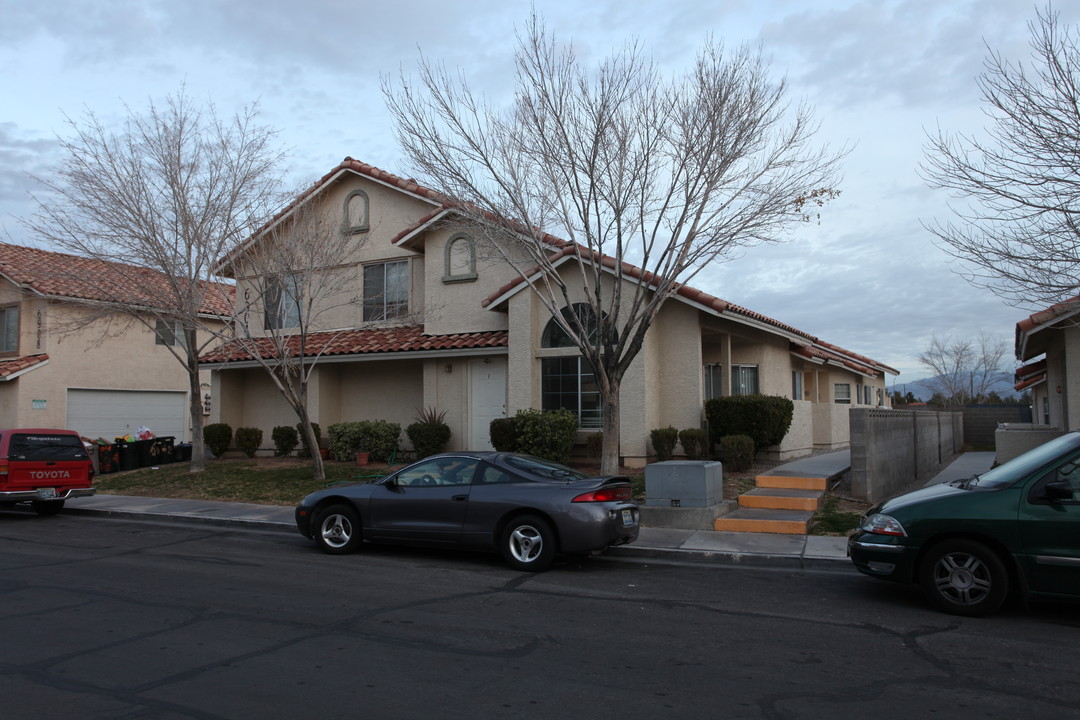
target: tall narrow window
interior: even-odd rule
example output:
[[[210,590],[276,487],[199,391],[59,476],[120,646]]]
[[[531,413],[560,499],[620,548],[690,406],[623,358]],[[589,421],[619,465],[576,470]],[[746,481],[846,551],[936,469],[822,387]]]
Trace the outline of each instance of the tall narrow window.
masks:
[[[377,321],[404,317],[408,312],[409,283],[408,270],[408,261],[403,260],[365,266],[363,274],[364,321]]]
[[[19,305],[13,305],[4,308],[0,308],[0,352],[5,353],[17,353],[19,344]]]
[[[804,396],[803,373],[800,371],[792,371],[792,400],[803,400]]]
[[[300,323],[302,295],[302,285],[299,276],[290,275],[268,279],[264,299],[264,329],[279,329],[299,327]]]
[[[357,233],[369,230],[369,204],[367,194],[361,190],[354,190],[345,199],[343,228],[346,233]]]
[[[723,394],[722,379],[722,364],[710,363],[703,366],[703,390],[704,400],[708,400],[721,397]]]
[[[732,379],[731,394],[737,396],[758,394],[758,367],[755,365],[734,365],[732,368]]]

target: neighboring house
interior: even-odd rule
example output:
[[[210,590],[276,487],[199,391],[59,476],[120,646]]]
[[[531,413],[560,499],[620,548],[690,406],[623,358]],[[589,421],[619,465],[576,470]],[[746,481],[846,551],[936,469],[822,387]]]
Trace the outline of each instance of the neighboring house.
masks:
[[[1015,389],[1019,392],[1030,391],[1032,396],[1032,424],[1065,431],[1080,429],[1080,320],[1080,296],[1062,302],[1032,315],[1016,324],[1015,345],[1016,358],[1025,364],[1015,372]]]
[[[451,449],[489,449],[489,422],[523,408],[570,409],[580,418],[579,441],[601,428],[599,397],[587,366],[522,279],[504,261],[489,259],[468,227],[438,193],[348,157],[287,207],[273,222],[285,222],[294,209],[311,203],[338,218],[359,241],[351,258],[333,268],[356,278],[352,290],[363,303],[331,317],[307,345],[322,350],[309,390],[309,413],[323,428],[340,421],[382,419],[409,425],[422,407],[443,410],[452,430]],[[642,465],[650,453],[649,431],[671,425],[681,429],[702,426],[704,401],[717,396],[759,393],[791,397],[796,405],[795,423],[778,452],[781,458],[808,453],[815,448],[843,448],[849,443],[848,410],[854,406],[887,406],[885,374],[898,371],[828,343],[798,329],[686,286],[662,309],[621,386],[621,456],[626,465]],[[223,346],[200,359],[215,371],[213,421],[261,428],[268,439],[275,425],[293,425],[297,420],[250,355],[235,347]],[[222,262],[221,273],[237,278],[237,298],[243,291],[243,247]],[[553,252],[562,247],[559,270],[572,273],[576,257],[565,242],[553,238]],[[270,327],[271,319],[248,318],[250,327]],[[275,312],[272,323],[289,322]]]
[[[131,267],[118,275],[116,264],[32,248],[0,243],[0,423],[0,427],[53,427],[73,429],[85,437],[110,439],[134,432],[143,425],[159,436],[174,436],[178,442],[190,439],[188,375],[166,346],[181,341],[171,327],[159,326],[154,330],[119,313],[109,322],[101,319],[86,325],[91,306],[111,300],[101,288],[109,286],[112,299],[120,277],[131,277]],[[207,311],[215,317],[228,316],[233,309],[231,287],[214,285],[221,291],[212,295]],[[161,275],[139,270],[143,284],[161,282]],[[138,289],[132,289],[131,296],[137,303]]]

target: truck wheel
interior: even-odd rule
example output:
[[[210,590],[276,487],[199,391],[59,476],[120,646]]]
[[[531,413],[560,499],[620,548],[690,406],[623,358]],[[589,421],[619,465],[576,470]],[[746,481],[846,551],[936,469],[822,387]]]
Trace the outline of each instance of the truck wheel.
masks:
[[[32,501],[32,509],[40,516],[54,516],[61,512],[64,505],[64,500],[57,500],[53,501]]]

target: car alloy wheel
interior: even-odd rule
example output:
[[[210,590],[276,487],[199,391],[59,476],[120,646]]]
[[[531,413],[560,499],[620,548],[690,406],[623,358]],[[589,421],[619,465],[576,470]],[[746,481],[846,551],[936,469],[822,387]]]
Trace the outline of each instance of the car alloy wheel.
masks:
[[[555,554],[554,535],[547,522],[539,518],[530,516],[522,516],[511,521],[504,530],[502,541],[503,557],[511,567],[519,570],[539,572],[545,570],[550,566]]]
[[[941,609],[954,614],[969,616],[980,616],[994,611],[1001,605],[1007,595],[1008,585],[1008,573],[1000,558],[991,550],[981,543],[972,540],[956,539],[944,541],[931,548],[922,565],[920,573],[920,583],[927,597]]]
[[[346,554],[356,550],[361,542],[361,529],[359,517],[352,507],[342,504],[328,506],[316,515],[314,538],[321,549],[325,552],[331,554]]]

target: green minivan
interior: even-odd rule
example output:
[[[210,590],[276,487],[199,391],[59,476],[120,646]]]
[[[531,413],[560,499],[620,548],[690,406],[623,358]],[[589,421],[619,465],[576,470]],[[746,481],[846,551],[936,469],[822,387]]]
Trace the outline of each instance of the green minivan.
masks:
[[[977,617],[998,609],[1012,591],[1025,598],[1080,598],[1080,432],[1070,432],[983,474],[934,485],[892,498],[871,508],[848,538],[848,553],[857,570],[872,576],[905,583],[917,583],[930,601],[945,612]]]

